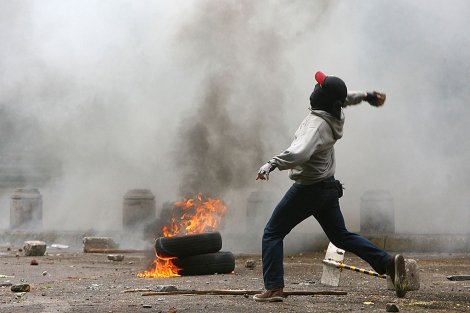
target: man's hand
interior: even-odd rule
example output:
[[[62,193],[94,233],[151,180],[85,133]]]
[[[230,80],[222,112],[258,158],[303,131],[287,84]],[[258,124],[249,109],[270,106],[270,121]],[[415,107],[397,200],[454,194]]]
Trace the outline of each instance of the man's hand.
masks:
[[[386,99],[386,95],[387,94],[374,91],[372,92],[367,92],[364,100],[368,102],[370,105],[378,107],[383,106]]]
[[[258,172],[256,180],[260,179],[263,180],[269,180],[269,173],[273,171],[273,170],[277,167],[269,162],[268,162],[262,166]]]

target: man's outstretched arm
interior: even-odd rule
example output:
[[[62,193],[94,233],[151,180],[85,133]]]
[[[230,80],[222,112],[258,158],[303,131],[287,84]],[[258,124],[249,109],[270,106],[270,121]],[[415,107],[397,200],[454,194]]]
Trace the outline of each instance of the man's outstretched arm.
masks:
[[[364,101],[368,102],[370,105],[378,107],[382,106],[384,103],[386,98],[386,94],[380,92],[372,91],[374,92],[354,91],[349,91],[343,107],[345,107],[351,105],[356,105]]]

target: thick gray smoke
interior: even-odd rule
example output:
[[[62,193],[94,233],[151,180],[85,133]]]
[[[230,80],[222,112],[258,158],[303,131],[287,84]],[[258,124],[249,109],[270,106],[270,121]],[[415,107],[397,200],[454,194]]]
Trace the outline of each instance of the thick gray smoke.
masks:
[[[388,93],[385,108],[375,109],[365,104],[346,109],[345,135],[337,145],[337,177],[347,186],[341,203],[349,228],[357,231],[360,198],[366,190],[387,189],[394,198],[397,231],[423,233],[467,233],[470,220],[468,185],[470,147],[466,139],[469,89],[466,77],[469,70],[469,3],[461,1],[301,1],[225,1],[190,0],[186,1],[68,1],[0,1],[0,153],[3,176],[12,168],[23,171],[22,182],[25,187],[40,188],[44,204],[44,227],[51,229],[120,228],[123,195],[130,189],[145,188],[155,193],[158,208],[165,202],[193,196],[199,192],[222,197],[229,202],[230,218],[243,221],[246,200],[251,191],[264,190],[273,193],[278,200],[291,183],[284,172],[274,171],[269,182],[255,181],[256,173],[264,162],[288,146],[298,125],[308,112],[308,98],[314,86],[313,75],[318,70],[343,78],[351,90],[378,90]],[[1,216],[8,216],[10,189],[4,187],[0,209]],[[315,222],[307,221],[300,231],[319,230]],[[0,221],[0,228],[8,228],[8,217]]]
[[[290,19],[280,19],[273,25],[272,20],[276,18],[278,7],[268,8],[264,2],[238,1],[220,3],[213,1],[202,1],[197,3],[199,7],[179,31],[175,44],[176,49],[186,52],[182,60],[189,69],[201,71],[204,76],[197,87],[194,103],[195,107],[185,114],[179,130],[178,144],[175,151],[178,168],[182,173],[181,191],[183,197],[192,197],[199,192],[214,197],[225,197],[229,191],[246,191],[248,187],[253,188],[253,178],[257,168],[269,159],[274,150],[271,144],[277,141],[285,144],[292,135],[286,133],[283,116],[290,104],[285,91],[291,87],[289,72],[293,69],[287,60],[289,50],[286,45],[295,45],[296,28],[304,25],[297,25]],[[286,3],[286,11],[299,9],[294,5]],[[326,5],[319,1],[320,8]]]

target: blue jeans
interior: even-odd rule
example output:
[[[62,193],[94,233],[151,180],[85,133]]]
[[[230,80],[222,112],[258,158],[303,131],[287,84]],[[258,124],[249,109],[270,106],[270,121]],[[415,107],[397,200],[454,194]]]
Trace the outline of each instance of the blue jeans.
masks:
[[[380,274],[385,274],[385,265],[390,261],[391,255],[386,252],[365,238],[357,234],[349,232],[346,228],[343,216],[339,205],[338,192],[335,188],[323,189],[321,183],[310,185],[302,185],[294,183],[273,211],[272,215],[265,228],[262,241],[262,255],[264,284],[266,289],[284,286],[283,247],[283,241],[286,235],[298,224],[310,216],[314,216],[331,242],[337,247],[355,254],[371,265],[374,270]],[[324,181],[335,181],[334,176]]]

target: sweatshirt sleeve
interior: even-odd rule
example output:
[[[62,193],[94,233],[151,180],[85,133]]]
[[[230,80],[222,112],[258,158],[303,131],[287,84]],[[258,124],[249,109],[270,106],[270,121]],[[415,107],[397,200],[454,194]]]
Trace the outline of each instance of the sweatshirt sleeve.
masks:
[[[356,105],[362,102],[365,98],[365,92],[361,91],[348,91],[346,99],[343,107],[345,107],[351,105]]]
[[[269,162],[277,167],[281,170],[291,169],[308,161],[316,150],[319,145],[321,145],[322,141],[319,131],[318,127],[313,126],[309,126],[303,133],[296,137],[290,146],[283,152],[272,158]]]

